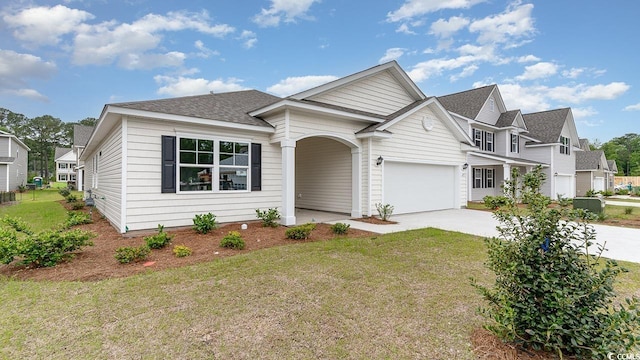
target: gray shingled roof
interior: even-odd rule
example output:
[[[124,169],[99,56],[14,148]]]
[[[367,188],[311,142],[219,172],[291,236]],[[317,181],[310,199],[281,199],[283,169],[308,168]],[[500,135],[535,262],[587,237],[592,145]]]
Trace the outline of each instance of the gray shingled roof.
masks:
[[[248,115],[249,112],[281,100],[281,98],[262,92],[255,90],[246,90],[242,91],[210,94],[145,101],[109,104],[110,106],[168,114],[231,122],[240,124],[267,127],[273,127],[262,119]]]
[[[580,148],[586,151],[589,151],[590,149],[589,143],[588,139],[584,138],[579,138],[579,144]]]
[[[618,172],[617,164],[615,160],[607,160],[608,169],[613,172],[616,173]]]
[[[600,160],[604,153],[602,150],[596,150],[592,151],[576,151],[575,156],[576,154],[576,171],[585,170],[605,170],[603,169],[598,169],[598,165],[600,164]]]
[[[494,84],[474,89],[452,94],[437,97],[440,102],[446,110],[463,116],[470,119],[475,119],[491,93],[497,85]]]
[[[516,117],[519,112],[519,110],[511,110],[505,112],[501,114],[495,125],[496,127],[501,128],[508,127],[512,125],[515,120]]]
[[[56,147],[55,150],[54,156],[54,160],[59,158],[63,156],[73,150],[70,148],[66,148]]]
[[[78,124],[74,125],[74,136],[73,145],[76,146],[85,146],[89,139],[93,131],[94,127],[91,126],[77,125]]]
[[[570,108],[565,108],[561,109],[558,109],[522,115],[530,136],[541,141],[543,143],[558,143],[564,124],[569,112]]]

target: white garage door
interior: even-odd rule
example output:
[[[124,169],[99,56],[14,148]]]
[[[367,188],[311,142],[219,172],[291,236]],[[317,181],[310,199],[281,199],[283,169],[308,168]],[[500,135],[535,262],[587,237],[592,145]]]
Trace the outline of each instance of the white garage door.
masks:
[[[595,177],[594,182],[594,190],[597,191],[604,191],[605,189],[605,184],[604,177]]]
[[[384,165],[384,203],[393,205],[395,214],[455,208],[456,196],[455,166],[417,164],[386,161]]]
[[[556,198],[558,194],[563,197],[567,197],[572,198],[576,195],[573,192],[573,183],[574,179],[573,176],[559,175],[555,176],[556,188],[556,194],[553,194],[552,198]]]

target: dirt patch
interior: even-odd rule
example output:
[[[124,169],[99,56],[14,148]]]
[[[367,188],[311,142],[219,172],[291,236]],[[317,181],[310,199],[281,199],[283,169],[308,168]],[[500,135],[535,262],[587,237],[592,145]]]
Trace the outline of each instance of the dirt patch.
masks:
[[[387,221],[371,216],[373,217],[366,217],[354,219],[353,220],[372,224],[383,225],[397,224],[398,223],[394,221],[386,220]]]
[[[94,246],[88,246],[75,253],[73,259],[50,268],[34,268],[13,264],[0,266],[0,275],[23,280],[78,281],[89,281],[125,277],[143,272],[160,270],[185,266],[249,252],[260,249],[276,246],[333,239],[335,237],[328,224],[318,224],[308,240],[290,240],[285,237],[286,227],[268,228],[261,227],[261,222],[247,222],[248,228],[241,231],[241,223],[233,223],[225,224],[207,234],[199,234],[190,228],[174,229],[164,229],[174,236],[170,245],[161,250],[153,250],[145,261],[131,264],[119,264],[114,257],[117,248],[128,246],[139,246],[144,244],[144,236],[154,232],[144,233],[123,237],[95,210],[92,215],[93,223],[75,227],[80,229],[92,231],[99,235],[93,239]],[[233,250],[220,247],[220,239],[230,231],[239,231],[246,243],[245,250]],[[179,258],[174,255],[172,250],[175,245],[185,245],[193,251],[191,256]],[[348,237],[365,237],[378,235],[370,232],[349,228]],[[153,262],[149,267],[143,264]]]
[[[482,360],[554,360],[559,358],[555,354],[546,352],[524,349],[513,344],[503,342],[488,330],[482,329],[476,329],[472,334],[471,339],[473,350],[477,357]],[[568,360],[575,360],[575,357],[563,357]]]

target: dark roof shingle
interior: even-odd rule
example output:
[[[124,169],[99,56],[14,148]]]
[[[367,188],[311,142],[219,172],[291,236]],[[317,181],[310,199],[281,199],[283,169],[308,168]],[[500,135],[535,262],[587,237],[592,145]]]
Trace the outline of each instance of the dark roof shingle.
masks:
[[[145,101],[108,104],[112,106],[153,112],[215,120],[255,126],[272,127],[267,122],[259,118],[248,115],[250,111],[269,105],[281,100],[281,98],[256,90],[246,90],[234,92],[219,93],[173,98]]]
[[[70,148],[66,148],[56,147],[55,150],[54,156],[54,160],[59,158],[63,156],[73,150]]]
[[[491,93],[497,85],[494,84],[474,89],[456,93],[437,97],[440,102],[447,111],[463,116],[470,119],[475,119],[487,100]]]
[[[592,151],[577,151],[575,155],[576,155],[576,171],[583,170],[604,170],[597,167],[600,165],[600,161],[604,153],[602,150],[596,150]]]
[[[534,138],[539,140],[543,143],[558,143],[564,124],[569,112],[570,108],[564,108],[562,109],[558,109],[527,114],[523,114],[523,118],[526,126],[529,131],[529,135]]]
[[[73,146],[85,146],[89,139],[93,131],[94,127],[75,124],[77,125],[74,125]]]
[[[511,110],[505,112],[501,114],[496,123],[495,126],[499,128],[502,128],[511,126],[515,120],[516,117],[519,112],[519,110]]]

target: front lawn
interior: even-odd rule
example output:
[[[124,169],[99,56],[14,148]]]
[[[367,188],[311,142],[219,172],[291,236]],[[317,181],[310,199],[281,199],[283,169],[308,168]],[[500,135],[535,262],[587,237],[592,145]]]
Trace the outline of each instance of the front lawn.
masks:
[[[57,190],[49,189],[40,189],[36,190],[30,190],[24,193],[16,193],[17,204],[9,205],[3,205],[0,209],[0,217],[7,215],[14,217],[19,217],[28,222],[31,227],[36,231],[51,229],[65,220],[67,211],[57,202],[64,199]],[[81,199],[83,194],[80,192],[73,192]]]

